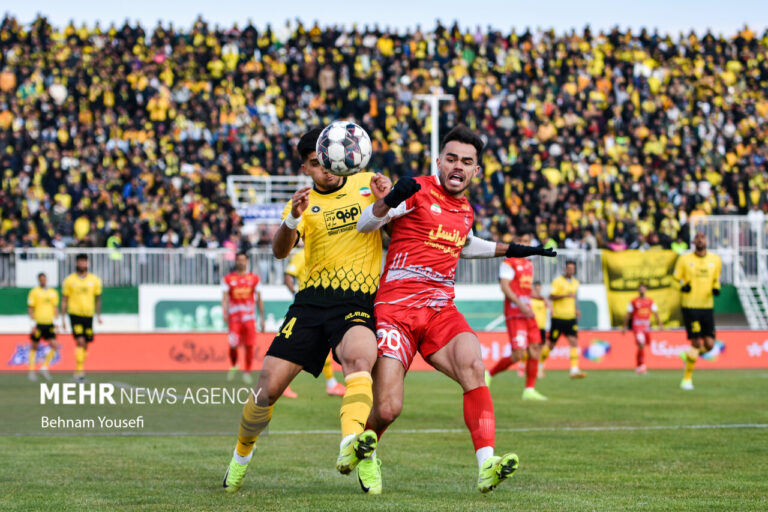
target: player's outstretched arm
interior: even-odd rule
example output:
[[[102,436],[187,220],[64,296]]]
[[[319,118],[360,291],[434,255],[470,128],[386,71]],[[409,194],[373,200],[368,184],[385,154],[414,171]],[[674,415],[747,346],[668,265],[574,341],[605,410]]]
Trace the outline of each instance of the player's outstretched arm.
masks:
[[[384,198],[379,199],[372,205],[365,209],[358,221],[357,226],[358,231],[363,232],[372,232],[379,229],[388,223],[392,219],[407,214],[409,210],[407,210],[405,201],[421,189],[421,185],[412,178],[408,177],[404,177],[399,180]]]
[[[297,229],[301,220],[301,216],[306,209],[309,203],[309,194],[312,187],[304,187],[296,192],[291,199],[291,210],[281,224],[274,236],[272,243],[273,253],[277,259],[281,259],[286,258],[298,241],[299,235]]]
[[[500,243],[485,240],[474,236],[471,232],[461,253],[461,257],[467,259],[491,258],[500,256],[513,257],[523,257],[535,255],[539,255],[547,257],[552,257],[556,256],[556,252],[542,247],[532,247],[514,244]]]

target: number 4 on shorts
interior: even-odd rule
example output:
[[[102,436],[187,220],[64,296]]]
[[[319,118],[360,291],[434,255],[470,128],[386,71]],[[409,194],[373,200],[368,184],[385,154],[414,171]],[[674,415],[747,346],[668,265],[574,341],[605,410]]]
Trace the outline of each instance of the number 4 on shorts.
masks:
[[[292,336],[293,329],[297,319],[296,317],[292,317],[291,319],[286,322],[280,332],[283,334],[286,339],[290,338],[291,334]]]

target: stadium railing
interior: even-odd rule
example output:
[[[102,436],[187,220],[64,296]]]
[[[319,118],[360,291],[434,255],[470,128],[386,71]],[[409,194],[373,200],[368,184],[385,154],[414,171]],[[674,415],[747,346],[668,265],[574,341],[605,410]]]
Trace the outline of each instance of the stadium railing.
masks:
[[[24,286],[18,283],[25,281],[29,287],[40,270],[52,274],[52,282],[60,281],[75,269],[75,256],[82,252],[89,256],[89,270],[99,276],[106,287],[125,287],[146,284],[185,284],[196,285],[219,284],[223,276],[232,269],[236,252],[225,249],[179,249],[129,248],[114,250],[103,248],[72,248],[64,249],[42,248],[22,248],[10,253],[0,253],[0,286]],[[556,259],[537,258],[535,278],[547,284],[562,271],[566,259],[575,259],[578,264],[578,277],[581,283],[603,283],[601,256],[601,251],[574,251],[560,250]],[[456,282],[460,284],[498,284],[498,271],[502,257],[486,260],[459,260]],[[253,249],[249,252],[251,269],[262,277],[264,284],[283,284],[283,271],[289,259],[279,260],[275,259],[270,249]]]

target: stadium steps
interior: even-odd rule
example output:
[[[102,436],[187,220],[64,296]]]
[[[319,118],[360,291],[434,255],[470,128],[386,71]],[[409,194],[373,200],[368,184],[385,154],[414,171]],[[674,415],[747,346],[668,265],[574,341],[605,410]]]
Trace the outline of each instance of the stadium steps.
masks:
[[[763,284],[746,282],[742,281],[737,287],[737,292],[743,308],[748,323],[751,329],[768,329],[768,294],[766,290],[767,285]]]

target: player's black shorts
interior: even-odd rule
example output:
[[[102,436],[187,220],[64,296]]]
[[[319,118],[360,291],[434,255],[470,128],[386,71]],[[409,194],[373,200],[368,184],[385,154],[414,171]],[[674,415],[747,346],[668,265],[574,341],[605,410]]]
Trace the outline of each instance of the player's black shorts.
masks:
[[[56,335],[53,324],[37,324],[35,328],[32,332],[30,336],[31,340],[35,343],[40,341],[41,339],[48,340],[56,339]]]
[[[552,318],[550,332],[550,341],[555,344],[561,335],[568,336],[576,336],[578,331],[577,319],[564,319]]]
[[[70,319],[73,335],[75,338],[84,337],[86,342],[90,343],[94,340],[93,325],[93,317],[80,316],[76,315],[70,315]]]
[[[688,340],[696,338],[707,337],[715,337],[714,313],[712,308],[707,309],[689,308],[682,308],[683,318]]]
[[[330,348],[334,358],[338,362],[335,352],[336,345],[340,342],[347,330],[356,325],[366,326],[375,334],[375,326],[372,308],[350,305],[324,307],[302,304],[292,304],[289,309],[284,321],[266,354],[300,365],[306,371],[317,377],[321,372]]]
[[[546,330],[544,329],[540,329],[540,335],[541,343],[544,343],[546,340]]]

